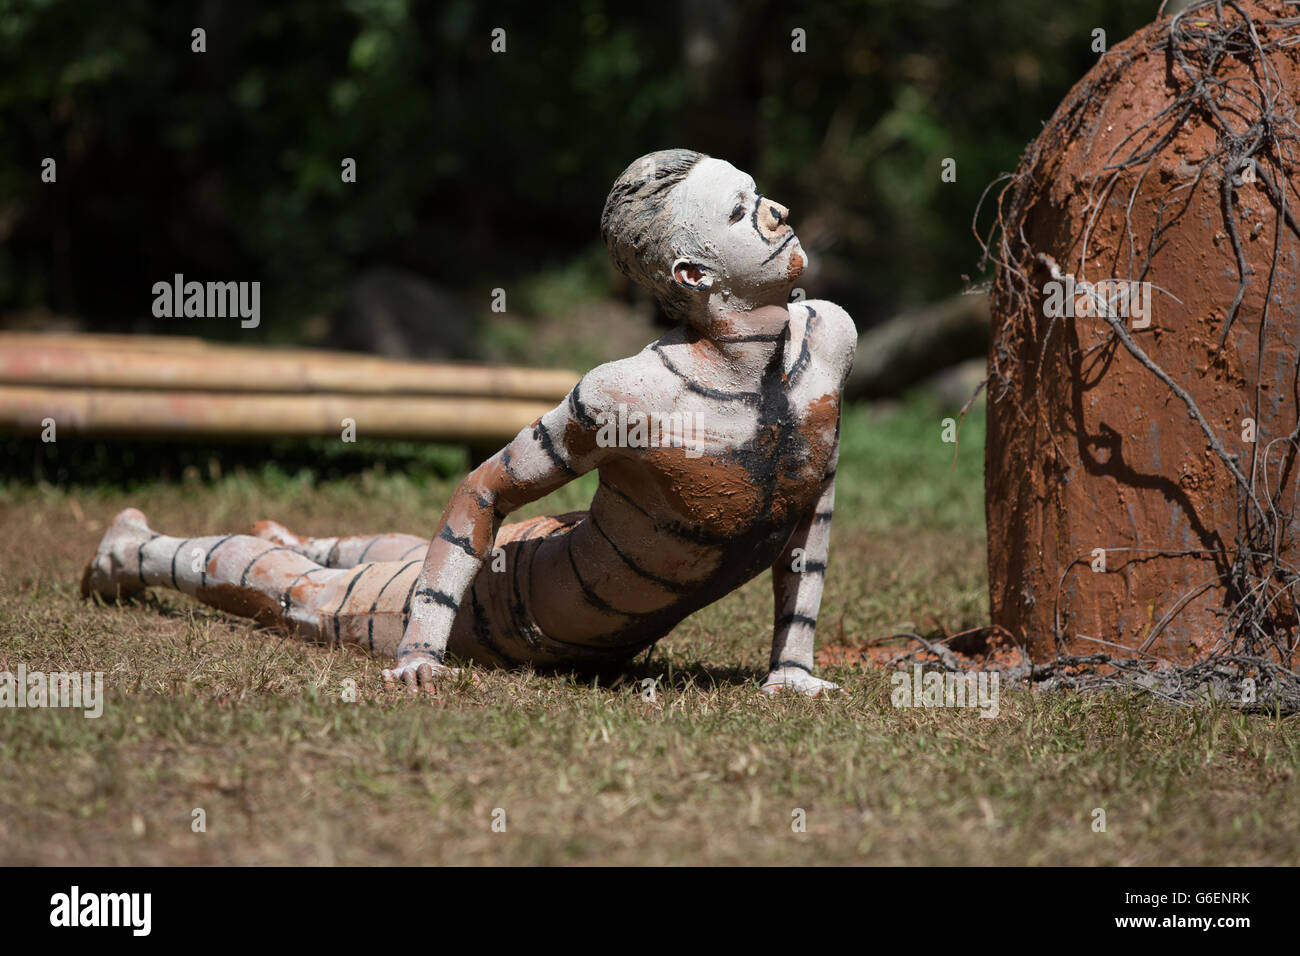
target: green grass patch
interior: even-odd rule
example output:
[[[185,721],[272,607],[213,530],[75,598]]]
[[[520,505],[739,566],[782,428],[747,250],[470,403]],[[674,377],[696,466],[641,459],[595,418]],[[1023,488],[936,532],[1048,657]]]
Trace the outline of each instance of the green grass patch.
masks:
[[[833,700],[767,699],[757,692],[771,637],[770,579],[766,575],[688,620],[622,679],[610,686],[524,672],[479,671],[430,699],[384,688],[378,662],[357,651],[305,645],[163,591],[142,606],[99,608],[76,598],[77,578],[112,513],[131,503],[162,530],[192,534],[239,530],[264,517],[316,535],[401,529],[429,535],[464,465],[451,451],[387,456],[375,447],[369,467],[336,470],[328,460],[195,463],[176,480],[139,474],[133,487],[83,480],[52,484],[9,480],[0,489],[0,669],[103,670],[108,702],[97,721],[62,710],[0,710],[0,863],[133,864],[707,863],[1218,864],[1293,863],[1300,848],[1300,738],[1296,721],[1238,714],[1218,707],[1173,708],[1134,692],[1087,696],[1003,688],[998,717],[984,720],[976,710],[894,708],[888,673],[864,665],[822,668],[849,692]],[[959,630],[987,619],[982,483],[983,417],[978,411],[966,420],[956,466],[937,414],[914,402],[883,413],[855,407],[845,412],[831,559],[819,643],[850,648],[896,629]],[[588,476],[525,511],[525,515],[585,506],[595,476]],[[656,681],[652,700],[642,694],[642,680]]]

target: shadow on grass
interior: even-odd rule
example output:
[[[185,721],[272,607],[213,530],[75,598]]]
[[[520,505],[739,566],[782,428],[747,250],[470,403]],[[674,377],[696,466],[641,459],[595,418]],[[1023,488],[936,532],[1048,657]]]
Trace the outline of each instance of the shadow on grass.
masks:
[[[50,442],[0,435],[0,481],[82,486],[113,485],[130,489],[143,484],[194,477],[213,483],[229,472],[261,473],[269,467],[289,476],[308,476],[317,481],[354,476],[382,464],[389,471],[441,479],[463,473],[476,453],[461,447],[409,441],[312,439],[261,441],[207,441],[202,443],[166,440],[63,438]]]
[[[570,677],[576,682],[587,684],[598,682],[601,687],[613,689],[639,685],[642,680],[651,679],[657,681],[659,689],[685,690],[691,687],[707,691],[724,688],[750,685],[757,686],[766,676],[766,671],[754,668],[714,665],[698,661],[683,663],[641,658],[623,665],[577,668],[567,667],[537,672],[557,677]]]
[[[583,667],[564,666],[551,668],[534,668],[533,672],[545,677],[588,685],[594,684],[608,690],[635,687],[644,679],[655,680],[659,689],[685,690],[692,687],[706,691],[732,687],[759,686],[767,672],[756,668],[716,665],[696,661],[681,663],[640,656],[628,663]],[[190,619],[196,610],[219,611],[211,606],[198,603],[179,603],[163,601],[152,589],[110,600],[94,595],[86,601],[100,607],[130,607],[170,621],[182,621]],[[253,631],[267,638],[300,642],[305,645],[325,649],[339,648],[339,642],[291,633],[279,624],[265,623],[219,612],[220,617],[249,626]],[[527,670],[527,666],[507,669],[516,672]],[[354,646],[363,654],[366,650],[359,644]],[[385,661],[382,656],[376,654],[375,660]]]

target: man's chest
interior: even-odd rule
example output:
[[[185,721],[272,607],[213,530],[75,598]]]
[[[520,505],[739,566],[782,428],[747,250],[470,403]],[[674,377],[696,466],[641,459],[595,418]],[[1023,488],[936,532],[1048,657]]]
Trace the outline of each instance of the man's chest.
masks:
[[[816,502],[835,451],[839,413],[838,397],[832,394],[805,401],[795,394],[776,408],[758,406],[743,412],[702,413],[688,420],[694,428],[671,446],[645,449],[640,465],[648,470],[663,502],[680,519],[716,534],[733,534],[758,522],[785,522],[789,515],[801,512]]]

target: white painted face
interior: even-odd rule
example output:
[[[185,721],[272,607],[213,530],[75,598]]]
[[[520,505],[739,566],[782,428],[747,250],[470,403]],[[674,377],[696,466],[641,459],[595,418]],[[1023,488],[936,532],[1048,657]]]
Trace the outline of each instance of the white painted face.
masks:
[[[787,220],[788,209],[758,194],[753,178],[723,160],[709,158],[700,161],[673,191],[674,216],[689,232],[690,249],[677,252],[687,262],[674,265],[674,277],[685,284],[726,291],[753,303],[784,302],[808,259]]]

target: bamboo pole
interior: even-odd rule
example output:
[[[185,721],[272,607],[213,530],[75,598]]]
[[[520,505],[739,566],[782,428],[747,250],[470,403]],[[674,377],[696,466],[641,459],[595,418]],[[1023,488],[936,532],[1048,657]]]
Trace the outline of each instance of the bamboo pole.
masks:
[[[218,347],[223,344],[192,336],[153,335],[116,333],[9,331],[0,331],[0,343],[10,343],[16,345],[55,345],[72,346],[89,350],[97,349],[176,352]]]
[[[24,385],[0,385],[0,426],[39,435],[46,419],[53,419],[58,435],[200,438],[342,437],[345,418],[355,422],[355,437],[429,440],[459,443],[504,443],[551,408],[551,403],[508,399],[428,396],[383,396],[322,393],[308,395],[51,387]]]
[[[386,395],[460,395],[560,402],[579,378],[569,371],[477,365],[399,361],[372,356],[317,350],[224,345],[189,338],[173,342],[166,337],[48,335],[0,332],[0,384],[78,386],[109,388],[295,393],[322,392]]]

